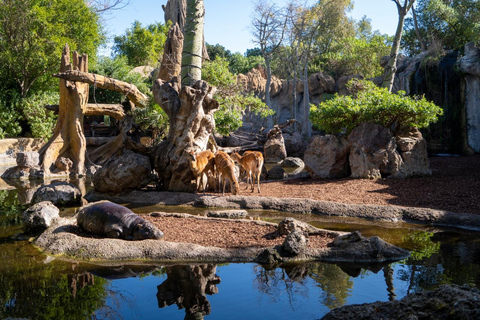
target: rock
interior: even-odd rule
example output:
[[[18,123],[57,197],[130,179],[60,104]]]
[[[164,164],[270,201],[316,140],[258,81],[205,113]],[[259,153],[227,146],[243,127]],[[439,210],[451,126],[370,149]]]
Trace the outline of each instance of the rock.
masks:
[[[403,160],[398,176],[405,177],[431,175],[431,171],[429,161],[428,159],[427,144],[426,140],[422,137],[420,132],[418,132],[419,136],[414,134],[409,136],[402,137],[401,135],[396,137],[397,150]]]
[[[307,145],[306,141],[303,138],[299,132],[294,132],[291,134],[284,133],[283,136],[287,155],[290,156],[303,157],[303,155],[306,149]]]
[[[18,167],[23,168],[37,168],[39,165],[39,153],[36,151],[30,151],[26,152],[18,152],[16,155],[16,162]]]
[[[73,163],[71,159],[63,157],[59,157],[55,162],[56,170],[54,171],[59,172],[69,172],[73,165]]]
[[[29,167],[25,168],[21,168],[17,166],[15,166],[7,169],[1,176],[1,177],[5,179],[6,178],[23,180],[23,181],[31,179],[42,179],[44,175],[43,170],[37,167],[38,168],[33,168]]]
[[[224,218],[235,219],[244,218],[248,215],[246,210],[216,210],[214,211],[212,210],[207,212],[207,216],[210,217]]]
[[[351,177],[356,178],[361,178],[378,179],[384,176],[395,176],[399,174],[399,170],[403,163],[402,158],[396,150],[396,145],[395,140],[390,131],[390,130],[379,125],[368,123],[363,123],[354,128],[348,137],[348,140],[351,145],[349,160],[351,172]]]
[[[96,191],[118,193],[133,189],[141,189],[150,183],[153,179],[151,162],[149,158],[129,150],[127,150],[120,156],[113,157],[109,160],[100,168],[95,173],[92,180]]]
[[[280,235],[287,235],[293,232],[297,231],[308,234],[309,233],[313,233],[317,231],[318,229],[309,224],[293,218],[289,217],[287,217],[282,220],[278,225],[277,233]]]
[[[346,87],[347,84],[350,80],[355,79],[363,79],[363,77],[362,76],[357,74],[358,75],[343,76],[338,79],[336,83],[337,91],[339,95],[351,95],[351,93]]]
[[[267,248],[263,250],[262,250],[255,259],[255,262],[265,265],[274,266],[282,262],[284,260],[283,259],[278,252],[278,251],[273,248]]]
[[[287,254],[289,256],[296,256],[302,253],[307,246],[308,244],[308,238],[305,234],[305,233],[299,230],[295,230],[287,235],[282,245],[283,252]]]
[[[70,183],[64,182],[58,182],[40,187],[34,194],[32,198],[32,203],[38,203],[44,201],[50,201],[56,205],[68,206],[73,205],[77,205],[81,203],[82,195],[79,189],[74,185]]]
[[[323,136],[314,136],[307,148],[304,156],[305,168],[312,178],[339,178],[348,176],[350,173],[349,165],[347,157],[350,145],[346,139],[333,135],[327,135]]]
[[[279,163],[287,157],[287,154],[283,137],[282,132],[278,127],[275,127],[269,131],[267,135],[267,140],[264,146],[264,153],[265,163]]]
[[[338,250],[338,254],[335,258],[335,261],[350,261],[361,262],[376,261],[381,262],[399,260],[397,259],[407,258],[410,254],[408,251],[390,244],[376,236],[368,238],[364,237],[357,231],[351,233],[337,236],[331,244],[330,247],[334,250]]]
[[[22,220],[25,225],[25,231],[28,233],[33,233],[40,232],[48,228],[52,224],[53,220],[59,217],[59,210],[52,202],[48,201],[43,201],[33,205],[23,212],[22,216]]]
[[[283,161],[281,165],[282,167],[297,168],[303,168],[305,165],[302,159],[294,157],[286,157]]]
[[[359,305],[350,305],[337,308],[331,311],[322,318],[322,320],[369,319],[433,319],[437,320],[456,319],[480,319],[480,308],[478,307],[480,299],[480,291],[475,288],[471,288],[467,286],[448,285],[444,285],[435,290],[409,294],[401,300],[394,301],[367,303]]]
[[[268,179],[275,180],[281,180],[285,178],[286,176],[285,170],[281,167],[279,166],[275,166],[269,170],[268,171]]]

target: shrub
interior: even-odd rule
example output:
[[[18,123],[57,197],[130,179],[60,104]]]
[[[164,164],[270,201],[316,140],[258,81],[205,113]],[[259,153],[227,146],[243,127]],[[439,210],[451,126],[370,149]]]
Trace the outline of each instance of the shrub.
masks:
[[[351,96],[340,96],[336,94],[333,99],[321,103],[317,106],[312,104],[309,117],[313,124],[327,133],[348,133],[362,122],[368,122],[378,124],[396,131],[412,128],[423,128],[437,121],[439,116],[443,114],[443,110],[433,103],[428,101],[423,97],[412,97],[408,96],[402,91],[397,94],[389,93],[386,88],[379,88],[369,81],[353,79],[347,84],[347,88],[354,94]]]
[[[36,138],[41,138],[48,140],[51,136],[55,127],[58,116],[54,114],[54,112],[45,108],[45,106],[50,104],[54,105],[59,103],[59,92],[39,92],[21,101],[21,106],[25,118],[30,128],[32,136]]]
[[[21,115],[18,108],[20,100],[19,94],[16,94],[12,97],[8,97],[8,94],[4,94],[0,99],[0,140],[9,137],[16,137],[22,130],[19,122],[21,118]]]

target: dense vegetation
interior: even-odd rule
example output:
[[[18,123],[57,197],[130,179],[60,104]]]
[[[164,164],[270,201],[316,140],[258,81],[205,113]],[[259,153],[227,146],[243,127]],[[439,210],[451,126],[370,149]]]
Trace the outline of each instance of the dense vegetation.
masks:
[[[50,76],[58,71],[62,47],[66,42],[74,50],[89,54],[90,71],[133,83],[149,95],[151,82],[129,72],[133,67],[144,65],[158,67],[170,22],[143,25],[137,20],[125,32],[114,37],[113,55],[109,57],[98,57],[98,49],[106,40],[101,13],[109,9],[110,1],[58,0],[7,0],[0,2],[0,138],[20,136],[48,137],[56,120],[54,114],[44,108],[45,104],[58,104],[57,80]],[[261,101],[243,91],[236,84],[236,74],[247,72],[260,64],[268,67],[268,72],[282,79],[305,82],[312,73],[323,72],[337,79],[344,75],[359,74],[366,78],[382,75],[379,59],[388,54],[392,43],[392,37],[373,30],[367,16],[356,22],[347,16],[354,5],[352,0],[323,1],[307,6],[293,0],[283,7],[278,7],[266,1],[258,0],[255,4],[257,18],[252,19],[252,26],[264,26],[272,29],[272,38],[256,39],[259,44],[264,40],[271,45],[253,47],[244,53],[232,53],[220,44],[206,44],[211,61],[205,63],[203,78],[219,88],[216,98],[221,102],[221,109],[216,113],[217,131],[226,133],[241,126],[242,113],[249,109],[264,115],[271,113]],[[440,56],[445,50],[460,49],[468,41],[480,42],[480,3],[476,0],[417,0],[405,23],[402,41],[403,54],[413,55],[426,50]],[[159,106],[152,104],[148,109],[134,112],[135,120],[143,129],[153,131],[160,138],[168,129],[168,120]],[[91,87],[91,101],[99,103],[121,103],[123,96]],[[263,25],[261,13],[273,19],[275,25]],[[252,36],[266,36],[253,31]]]
[[[328,133],[348,133],[361,123],[366,122],[378,124],[395,131],[413,128],[423,128],[438,120],[438,116],[442,115],[443,110],[432,102],[428,102],[424,97],[413,97],[407,96],[404,91],[397,94],[390,93],[386,88],[379,88],[369,81],[353,79],[349,82],[347,88],[354,94],[351,96],[341,96],[337,94],[334,98],[321,103],[318,106],[312,105],[310,116],[312,123],[320,129]]]

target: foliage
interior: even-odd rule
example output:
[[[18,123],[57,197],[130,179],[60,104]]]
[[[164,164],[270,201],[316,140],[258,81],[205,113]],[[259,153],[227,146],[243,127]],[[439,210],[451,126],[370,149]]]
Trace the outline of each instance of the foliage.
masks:
[[[156,66],[163,55],[164,42],[165,43],[170,25],[168,24],[157,23],[151,24],[146,27],[142,27],[141,23],[137,20],[133,23],[131,28],[126,30],[124,35],[114,37],[114,43],[113,50],[118,55],[127,57],[128,64],[132,66],[141,66],[143,65]]]
[[[443,110],[432,102],[428,102],[424,97],[409,97],[403,91],[396,94],[389,93],[387,89],[376,87],[372,82],[352,79],[346,87],[352,92],[354,92],[354,96],[339,96],[337,93],[333,99],[320,103],[319,106],[312,105],[310,113],[310,119],[314,125],[328,133],[334,133],[349,132],[358,125],[363,122],[368,122],[378,124],[390,129],[394,124],[398,130],[415,127],[420,128],[427,127],[429,124],[437,121],[439,116],[443,114]]]
[[[30,128],[32,136],[36,138],[41,138],[48,140],[52,134],[55,127],[58,116],[54,114],[54,112],[45,108],[46,105],[53,105],[59,103],[59,94],[51,92],[42,92],[30,96],[21,101],[21,106],[26,120]]]
[[[169,120],[168,116],[162,108],[151,99],[151,103],[144,108],[135,108],[132,112],[135,124],[136,124],[145,132],[151,131],[153,140],[156,142],[158,142],[165,137],[169,130]]]
[[[30,0],[9,0],[0,2],[0,59],[1,81],[3,90],[16,88],[22,97],[26,97],[29,91],[34,84],[40,89],[48,88],[52,84],[58,82],[50,76],[57,71],[63,46],[68,43],[71,49],[88,54],[91,61],[95,60],[97,47],[105,40],[99,24],[99,16],[82,0],[60,0],[52,1]]]
[[[20,133],[22,129],[19,123],[22,117],[18,107],[20,100],[19,94],[15,92],[5,92],[0,97],[0,139],[11,137],[16,137]]]
[[[447,50],[463,48],[464,44],[471,41],[479,43],[480,39],[480,2],[477,0],[417,0],[415,9],[419,34],[428,49],[436,42],[440,42],[443,49]],[[415,30],[415,26],[413,18],[407,18],[404,27],[405,34],[402,40],[405,50],[408,54],[413,55],[418,54],[421,50],[420,41]]]
[[[242,89],[237,83],[236,78],[229,70],[227,60],[218,56],[214,61],[205,63],[203,67],[202,74],[203,79],[212,85],[217,87],[217,92],[214,97],[220,104],[219,110],[216,111],[214,115],[216,124],[216,131],[227,136],[230,132],[237,130],[243,124],[242,119],[243,114],[247,111],[251,111],[258,115],[266,117],[275,113],[265,105],[260,99],[253,96],[253,94],[245,94]]]
[[[246,74],[251,70],[259,65],[264,65],[266,60],[261,56],[261,52],[256,54],[252,54],[252,50],[250,54],[243,55],[239,53],[232,53],[224,47],[219,44],[213,45],[206,44],[207,50],[211,61],[215,61],[216,57],[224,58],[228,63],[228,67],[230,72],[234,74],[240,74],[238,73]],[[255,49],[248,49],[247,54],[251,50]]]

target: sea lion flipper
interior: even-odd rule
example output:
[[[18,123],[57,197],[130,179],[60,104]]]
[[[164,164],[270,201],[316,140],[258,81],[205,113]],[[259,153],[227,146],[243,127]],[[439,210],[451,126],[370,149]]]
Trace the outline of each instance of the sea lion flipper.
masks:
[[[106,233],[106,237],[113,238],[120,238],[121,232],[118,230],[110,230],[110,231]]]

